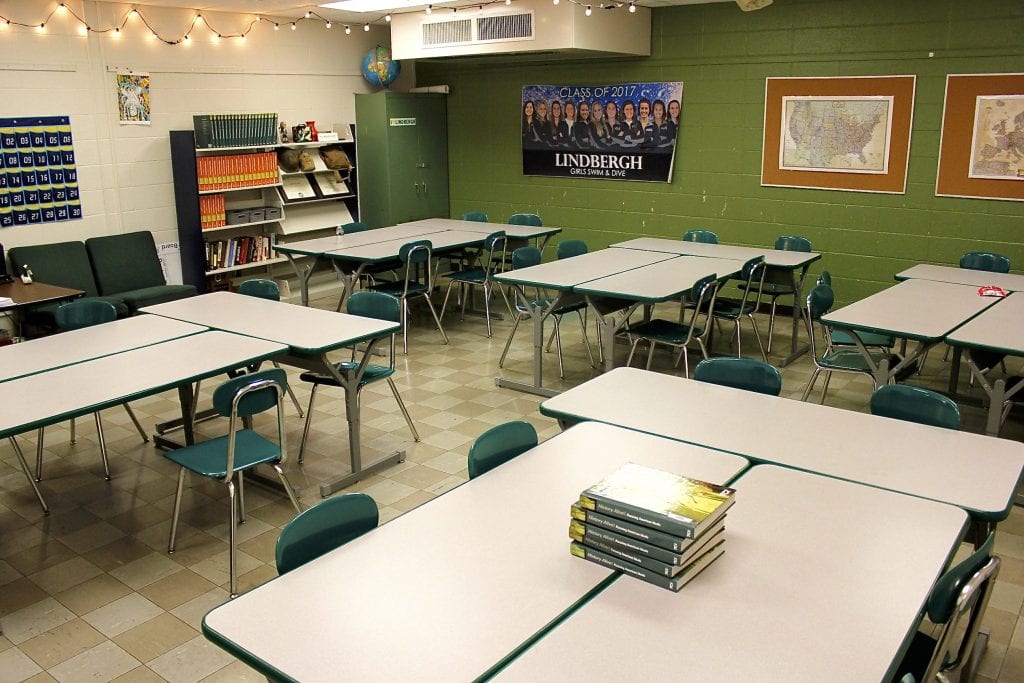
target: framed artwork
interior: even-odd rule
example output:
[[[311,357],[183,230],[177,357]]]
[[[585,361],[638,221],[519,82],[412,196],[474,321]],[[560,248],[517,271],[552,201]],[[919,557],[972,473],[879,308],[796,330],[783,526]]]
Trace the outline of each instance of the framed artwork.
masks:
[[[1024,201],[1024,73],[1011,74],[951,74],[947,76],[936,190],[938,196],[947,196]]]
[[[888,193],[905,193],[916,78],[912,76],[865,76],[861,77],[795,78],[766,78],[762,172],[762,185]]]

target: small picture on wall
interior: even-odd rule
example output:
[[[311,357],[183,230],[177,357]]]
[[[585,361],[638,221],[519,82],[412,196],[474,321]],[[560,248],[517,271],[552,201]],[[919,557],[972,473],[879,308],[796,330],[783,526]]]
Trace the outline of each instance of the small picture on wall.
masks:
[[[991,178],[1024,181],[1024,94],[1017,95],[977,96],[976,101],[969,178]]]
[[[779,160],[781,169],[852,173],[887,173],[892,122],[892,96],[864,97],[830,96],[814,97],[784,96]]]
[[[117,89],[119,121],[121,125],[151,125],[150,89],[150,77],[148,73],[128,71],[121,71],[116,74],[116,85]]]

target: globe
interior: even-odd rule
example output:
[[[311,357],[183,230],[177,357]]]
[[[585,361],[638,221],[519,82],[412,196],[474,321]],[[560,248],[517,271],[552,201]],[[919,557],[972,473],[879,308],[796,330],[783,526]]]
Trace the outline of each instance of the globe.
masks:
[[[379,45],[367,52],[362,61],[362,75],[370,83],[375,86],[386,88],[395,81],[400,73],[400,61],[392,60],[390,49]]]

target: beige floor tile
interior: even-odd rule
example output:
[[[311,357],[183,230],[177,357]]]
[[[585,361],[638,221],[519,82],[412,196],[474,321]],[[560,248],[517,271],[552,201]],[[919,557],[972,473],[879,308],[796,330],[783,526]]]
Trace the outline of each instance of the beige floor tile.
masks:
[[[86,553],[84,555],[88,560],[105,571],[110,571],[130,563],[153,552],[152,548],[132,537],[125,537]]]
[[[25,578],[21,578],[8,583],[0,591],[0,614],[10,614],[43,600],[49,595],[32,582]]]
[[[11,642],[16,645],[48,631],[76,618],[73,613],[53,598],[48,597],[24,608],[5,616],[3,622],[4,635]]]
[[[137,593],[132,593],[126,596],[86,614],[82,617],[95,628],[109,638],[115,637],[161,614],[163,610],[153,603]]]
[[[117,645],[141,662],[146,663],[189,641],[197,635],[196,630],[169,613],[163,612],[157,616],[113,638]]]
[[[111,680],[139,666],[140,662],[129,655],[111,641],[104,642],[50,669],[49,673],[56,679],[62,683],[68,683],[86,680]]]
[[[66,561],[30,575],[28,578],[50,594],[62,592],[82,582],[101,574],[103,571],[82,557],[74,557]]]
[[[56,679],[49,674],[45,672],[41,672],[29,678],[25,679],[24,683],[56,683]]]
[[[214,584],[193,571],[185,569],[158,580],[140,589],[139,593],[164,610],[171,610],[215,588]]]
[[[148,667],[171,683],[191,683],[202,679],[218,671],[232,662],[233,658],[224,651],[210,643],[203,636],[198,636],[148,663]]]
[[[103,642],[107,639],[82,619],[74,619],[22,643],[18,647],[43,668],[48,669]]]
[[[132,592],[129,587],[108,574],[101,574],[91,579],[83,582],[66,591],[54,595],[59,601],[78,615],[83,615],[123,597]]]
[[[202,679],[203,683],[262,683],[267,680],[266,677],[241,662],[236,660],[206,678]]]
[[[186,602],[169,611],[175,616],[187,624],[199,630],[201,626],[202,619],[211,609],[229,600],[229,595],[226,590],[216,587]]]
[[[113,679],[112,683],[165,683],[165,680],[146,666],[140,666]]]
[[[0,653],[0,677],[3,681],[12,683],[24,681],[43,671],[31,658],[17,649],[11,648]]]
[[[133,589],[137,590],[166,577],[183,570],[182,566],[177,562],[171,559],[165,554],[152,552],[123,566],[110,570],[110,574]]]
[[[113,542],[124,537],[125,532],[117,527],[104,521],[100,521],[77,531],[61,537],[62,542],[75,552],[81,554]]]
[[[229,580],[229,551],[225,550],[201,561],[189,566],[190,569],[215,584],[220,585]],[[237,572],[239,576],[258,567],[264,563],[241,551],[237,551]]]

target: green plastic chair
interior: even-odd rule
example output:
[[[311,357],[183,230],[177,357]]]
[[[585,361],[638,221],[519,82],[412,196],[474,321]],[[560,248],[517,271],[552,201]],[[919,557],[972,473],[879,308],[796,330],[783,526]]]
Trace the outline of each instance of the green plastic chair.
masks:
[[[542,227],[543,224],[540,216],[532,213],[515,213],[510,216],[508,220],[508,224],[536,227]]]
[[[939,393],[920,387],[903,384],[893,384],[880,387],[872,394],[870,402],[871,414],[949,429],[960,430],[961,418],[959,408],[953,400]]]
[[[566,258],[570,258],[588,253],[588,246],[584,240],[576,239],[570,239],[559,242],[556,252],[556,257],[560,260]]]
[[[168,546],[168,553],[174,553],[177,527],[186,472],[222,481],[228,488],[230,517],[229,534],[230,597],[237,597],[237,524],[245,521],[244,492],[244,472],[261,464],[271,465],[277,473],[295,509],[301,513],[302,509],[281,466],[286,459],[283,399],[287,379],[284,371],[276,368],[240,376],[222,383],[213,393],[213,406],[217,413],[229,419],[227,434],[165,453],[165,457],[180,466]],[[277,416],[277,436],[275,442],[249,428],[240,428],[243,420],[275,407]]]
[[[320,556],[353,540],[377,527],[379,518],[377,505],[370,496],[362,493],[349,493],[327,499],[306,510],[290,521],[282,530],[277,541],[275,554],[277,571],[282,575]]]
[[[343,234],[352,234],[362,232],[368,230],[369,227],[366,223],[358,221],[352,221],[354,222],[347,223],[340,226]]]
[[[849,347],[826,347],[821,357],[818,357],[813,326],[816,322],[820,323],[820,318],[830,310],[834,302],[834,294],[830,286],[822,284],[815,287],[807,297],[806,302],[808,314],[808,329],[811,355],[815,368],[802,395],[801,400],[806,402],[822,370],[827,374],[819,403],[824,403],[832,373],[837,371],[867,375],[871,380],[875,389],[874,375],[866,359],[857,348]],[[876,364],[890,355],[885,353],[869,352]]]
[[[349,297],[347,304],[347,314],[394,322],[401,321],[401,303],[396,297],[382,292],[356,292]],[[356,391],[360,395],[364,387],[379,381],[386,380],[415,441],[419,441],[420,437],[392,378],[395,371],[395,335],[391,334],[389,345],[389,365],[367,364],[359,381]],[[337,387],[343,386],[333,374],[309,371],[300,374],[300,380],[312,384],[309,403],[306,412],[306,417],[298,454],[298,462],[302,463],[313,414],[313,410],[318,388],[323,385]],[[356,371],[362,361],[357,361],[354,347],[350,360],[334,364],[337,372],[342,375]]]
[[[1009,273],[1011,266],[1011,261],[1006,257],[997,253],[987,252],[967,252],[961,258],[959,264],[960,268],[978,270],[997,273]]]
[[[488,216],[485,212],[473,211],[463,212],[460,217],[463,221],[485,222],[489,222]]]
[[[468,457],[469,478],[474,479],[538,445],[538,438],[535,428],[530,423],[523,421],[513,421],[491,428],[478,437],[471,448]]]
[[[707,358],[706,338],[709,332],[719,284],[716,273],[697,280],[689,292],[689,300],[694,306],[688,309],[691,314],[689,323],[655,319],[644,322],[627,330],[633,339],[626,365],[629,366],[640,342],[646,340],[649,344],[646,368],[650,369],[653,359],[654,349],[657,344],[663,344],[680,349],[673,367],[678,367],[680,360],[684,361],[684,375],[689,378],[688,355],[688,346],[693,340],[697,342],[703,358]],[[704,322],[699,321],[702,314],[705,318]]]
[[[489,304],[493,290],[492,275],[501,271],[505,260],[507,238],[504,229],[490,234],[483,240],[483,250],[481,256],[481,266],[453,272],[449,274],[449,284],[442,305],[440,316],[442,321],[453,286],[458,285],[461,304],[461,313],[460,320],[464,320],[466,305],[472,295],[472,288],[479,285],[483,289],[487,338],[492,336],[491,314]],[[498,290],[505,299],[504,291],[498,286]],[[506,307],[510,306],[506,297]]]
[[[896,339],[890,335],[868,332],[859,332],[858,336],[865,347],[889,350],[895,345]],[[845,346],[856,346],[853,336],[848,332],[841,330],[829,330],[829,342],[832,347]],[[829,271],[822,271],[816,281],[816,285],[825,284],[832,288],[832,278]]]
[[[734,324],[737,357],[742,357],[741,326],[742,319],[746,317],[750,322],[764,362],[767,363],[767,355],[753,316],[759,310],[766,269],[766,264],[763,256],[758,256],[747,261],[741,269],[740,275],[742,295],[740,299],[720,298],[716,300],[713,312],[713,319],[730,321]]]
[[[753,359],[724,357],[701,360],[694,370],[694,380],[775,396],[781,394],[782,384],[781,374],[775,367],[767,363]]]
[[[696,229],[694,230],[688,230],[683,236],[681,240],[691,242],[697,242],[715,244],[719,244],[719,239],[716,233],[712,231]]]
[[[68,302],[58,307],[55,312],[55,320],[59,330],[68,331],[80,329],[114,321],[117,317],[117,311],[114,305],[108,302],[99,300],[81,300]],[[98,444],[106,481],[110,479],[109,460],[100,410],[93,413],[96,426]],[[35,482],[42,481],[44,442],[45,427],[40,427],[37,431],[37,452]],[[128,403],[123,403],[124,408],[143,441],[148,442],[149,438],[135,414]],[[70,421],[70,443],[76,443],[76,421],[74,417]]]
[[[390,294],[401,301],[401,323],[403,346],[403,353],[408,354],[408,329],[409,299],[413,297],[422,297],[426,303],[445,344],[449,341],[436,311],[430,299],[431,289],[433,285],[432,266],[432,243],[428,240],[418,240],[404,244],[399,251],[399,260],[402,265],[402,276],[399,280],[378,282],[370,286],[370,290]]]
[[[993,554],[994,531],[978,549],[967,558],[946,572],[935,584],[926,602],[926,613],[931,623],[938,626],[937,633],[930,625],[927,633],[919,631],[915,634],[892,680],[902,681],[909,674],[919,681],[971,680],[987,643],[987,635],[979,639],[979,631],[1001,564],[1000,558]]]
[[[791,281],[785,282],[775,282],[772,277],[767,277],[763,287],[763,295],[769,297],[770,302],[767,353],[771,353],[778,298],[794,295],[794,287]],[[773,248],[777,250],[790,251],[808,253],[812,251],[812,242],[806,238],[798,236],[785,235],[777,238]]]

